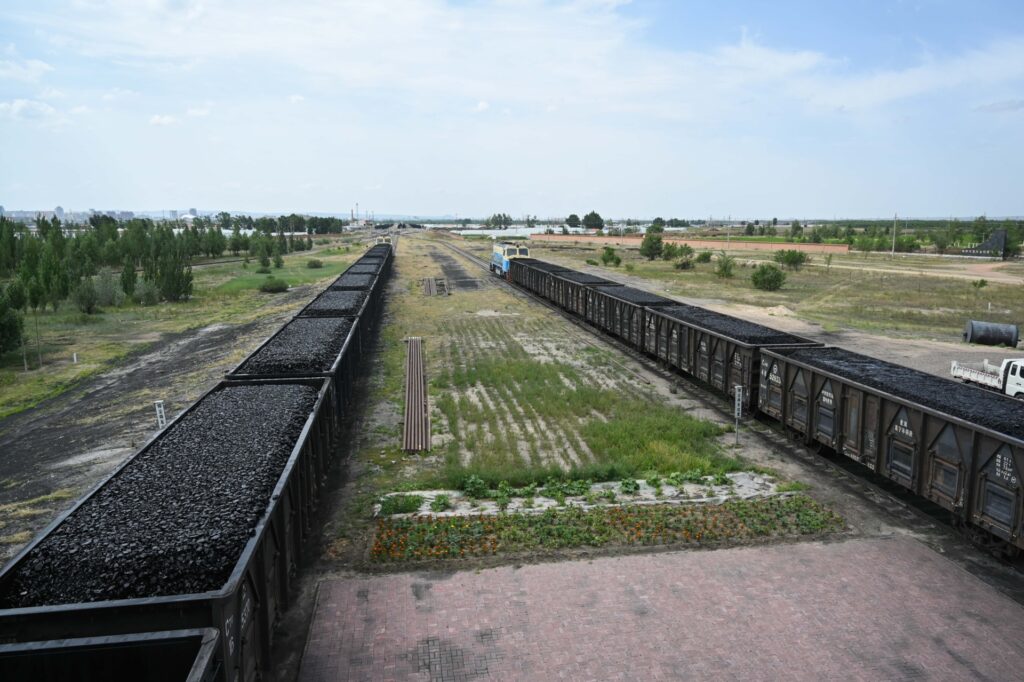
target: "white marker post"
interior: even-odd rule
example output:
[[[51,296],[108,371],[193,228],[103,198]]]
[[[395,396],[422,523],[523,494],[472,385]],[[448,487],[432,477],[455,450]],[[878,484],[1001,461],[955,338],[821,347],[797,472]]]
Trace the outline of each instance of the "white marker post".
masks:
[[[735,443],[738,448],[739,443],[739,421],[742,415],[743,403],[743,386],[737,385],[734,390],[734,396],[735,400],[734,405],[735,427]]]

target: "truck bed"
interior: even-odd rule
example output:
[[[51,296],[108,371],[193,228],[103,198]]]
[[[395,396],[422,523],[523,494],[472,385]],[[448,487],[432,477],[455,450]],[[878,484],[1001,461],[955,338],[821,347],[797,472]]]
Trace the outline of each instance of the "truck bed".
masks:
[[[991,364],[986,360],[981,363],[960,363],[954,360],[951,365],[951,375],[956,378],[973,383],[1001,390],[1003,385],[1001,367]]]

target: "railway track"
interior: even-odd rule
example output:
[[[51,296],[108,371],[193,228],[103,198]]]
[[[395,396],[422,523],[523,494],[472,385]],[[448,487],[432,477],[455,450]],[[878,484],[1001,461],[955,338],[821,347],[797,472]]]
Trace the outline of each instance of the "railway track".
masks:
[[[1013,569],[1011,579],[984,563],[975,546],[964,543],[964,536],[951,521],[947,511],[908,492],[850,459],[815,450],[795,441],[783,428],[761,416],[745,414],[740,421],[741,427],[768,448],[802,464],[845,495],[849,494],[881,510],[917,538],[1001,590],[1024,606],[1024,585],[1019,584],[1019,575],[1024,572],[1024,559],[1008,560],[984,555],[985,560],[995,561],[999,567]],[[487,261],[455,245],[442,242],[445,247],[491,274],[485,281],[491,286],[505,286],[517,297],[544,306],[571,324],[592,342],[597,341],[617,350],[652,374],[669,383],[674,389],[696,400],[728,424],[734,420],[733,404],[689,375],[685,375],[638,351],[620,340],[605,334],[569,312],[540,297],[490,273]],[[649,385],[649,380],[625,365],[615,364]]]

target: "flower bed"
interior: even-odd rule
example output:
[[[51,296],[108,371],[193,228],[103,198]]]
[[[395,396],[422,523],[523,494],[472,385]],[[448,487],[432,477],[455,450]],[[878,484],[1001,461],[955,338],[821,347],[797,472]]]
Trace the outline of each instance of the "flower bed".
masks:
[[[844,526],[843,518],[804,495],[728,501],[719,505],[656,505],[628,507],[550,509],[540,514],[504,514],[460,517],[428,515],[380,519],[370,557],[377,562],[413,561],[490,555],[505,552],[552,550],[584,546],[700,544],[825,533],[841,530]]]

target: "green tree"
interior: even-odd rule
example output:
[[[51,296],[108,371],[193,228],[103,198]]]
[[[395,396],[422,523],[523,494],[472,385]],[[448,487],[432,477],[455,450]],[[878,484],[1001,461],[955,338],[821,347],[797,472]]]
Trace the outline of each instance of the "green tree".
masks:
[[[569,215],[565,222],[568,227],[573,228],[578,228],[581,223],[579,216],[574,213]]]
[[[45,306],[46,302],[46,290],[37,277],[32,277],[27,284],[27,291],[28,305],[32,309],[37,338],[37,354],[39,367],[42,367],[41,352],[41,336],[39,328],[38,317],[39,310]]]
[[[802,236],[804,230],[802,226],[798,220],[794,219],[791,224],[789,230],[789,237],[796,238]]]
[[[72,297],[75,304],[81,312],[90,315],[98,311],[98,295],[92,277],[84,277],[74,289]]]
[[[652,222],[651,226],[648,228],[648,232],[653,232],[658,233],[663,232],[666,224],[664,219],[660,217],[656,217]]]
[[[12,309],[23,315],[27,308],[28,302],[28,297],[26,289],[23,283],[20,279],[15,279],[6,287],[5,296]],[[24,368],[26,372],[28,371],[27,354],[26,346],[28,341],[22,333],[20,346],[22,350]]]
[[[601,255],[601,262],[606,266],[618,266],[621,262],[621,258],[615,253],[615,249],[609,246],[605,246]]]
[[[657,258],[662,254],[664,247],[662,238],[659,234],[651,233],[647,233],[642,242],[640,248],[640,254],[650,260]]]
[[[125,294],[130,297],[134,295],[137,282],[137,275],[134,263],[130,257],[126,256],[124,260],[120,278],[121,287]]]
[[[810,260],[805,252],[794,249],[778,250],[773,256],[773,260],[786,268],[794,271],[798,270]]]
[[[188,299],[192,293],[193,283],[193,277],[191,267],[191,258],[186,240],[180,237],[176,238],[169,230],[162,237],[163,244],[160,250],[155,283],[162,299],[172,302]]]
[[[586,229],[591,229],[596,230],[603,229],[604,225],[604,221],[600,215],[595,211],[591,211],[584,216],[582,220],[582,226]]]
[[[283,258],[281,254],[280,243],[276,241],[273,248],[273,262],[274,268],[279,269],[283,268],[284,263]]]
[[[0,294],[0,354],[13,350],[22,345],[23,321],[18,309],[14,306],[5,290]]]
[[[755,268],[751,276],[752,283],[755,288],[768,291],[774,291],[780,289],[784,283],[786,278],[786,273],[773,264],[767,263],[762,263]]]

